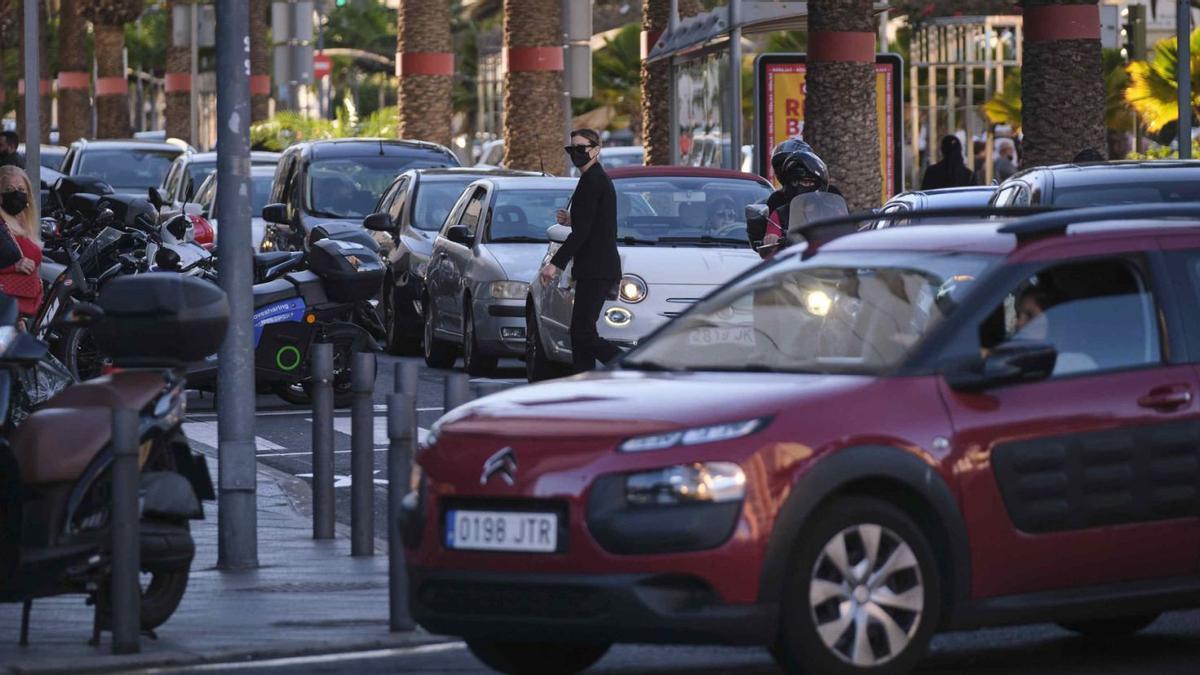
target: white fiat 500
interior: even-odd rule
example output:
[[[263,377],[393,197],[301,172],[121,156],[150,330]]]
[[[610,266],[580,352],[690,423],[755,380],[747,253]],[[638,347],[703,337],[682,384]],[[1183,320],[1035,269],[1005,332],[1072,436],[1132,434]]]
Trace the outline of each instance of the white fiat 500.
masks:
[[[761,261],[757,253],[749,247],[745,217],[745,205],[765,199],[772,186],[757,175],[722,169],[671,166],[618,168],[609,171],[617,193],[618,247],[624,275],[604,308],[598,326],[600,336],[628,348],[714,289]],[[530,382],[563,375],[572,360],[569,326],[575,294],[570,264],[553,284],[545,284],[537,277],[531,285],[526,303],[526,370]],[[698,338],[716,343],[754,340],[749,330],[715,326]],[[543,260],[544,265],[571,232],[568,227],[556,225],[548,230],[550,242]]]

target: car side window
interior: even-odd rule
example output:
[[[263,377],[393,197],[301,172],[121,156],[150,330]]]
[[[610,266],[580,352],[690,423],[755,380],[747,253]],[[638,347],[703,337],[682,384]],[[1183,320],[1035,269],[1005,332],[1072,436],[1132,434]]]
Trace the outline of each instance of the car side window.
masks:
[[[410,179],[404,178],[398,184],[392,194],[392,199],[387,211],[390,220],[394,226],[399,227],[401,223],[403,211],[407,203],[407,199],[409,191]]]
[[[1009,341],[1033,341],[1050,343],[1058,351],[1053,377],[1154,365],[1162,362],[1162,349],[1154,300],[1140,267],[1128,259],[1103,259],[1067,263],[1048,267],[1021,281],[979,327],[980,346],[984,356],[996,346]]]
[[[474,193],[470,193],[470,197],[465,190],[448,214],[440,229],[439,236],[445,237],[446,233],[450,227],[460,224],[460,216],[465,208],[466,204],[474,197]]]
[[[902,203],[896,203],[884,208],[880,213],[886,215],[908,210],[906,205]],[[881,229],[890,227],[901,223],[900,219],[881,219],[875,222],[874,229]]]
[[[284,156],[277,169],[273,182],[271,200],[272,203],[285,203],[290,186],[292,169],[295,163],[295,153]]]
[[[486,192],[485,188],[477,188],[463,210],[458,224],[466,226],[473,236],[475,235],[480,223],[483,211]]]
[[[1016,191],[1016,187],[1010,185],[999,190],[993,202],[993,206],[998,207],[1004,207],[1009,205]]]
[[[167,175],[164,181],[163,187],[167,193],[169,198],[175,200],[181,162],[175,160],[171,165]]]
[[[1031,192],[1029,186],[1022,184],[1018,184],[1012,197],[1010,205],[1019,207],[1031,205]]]

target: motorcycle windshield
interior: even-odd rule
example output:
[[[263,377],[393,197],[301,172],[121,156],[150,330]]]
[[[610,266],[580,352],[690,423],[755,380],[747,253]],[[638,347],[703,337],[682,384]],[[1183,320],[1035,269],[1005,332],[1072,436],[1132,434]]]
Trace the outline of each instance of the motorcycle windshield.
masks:
[[[832,218],[848,215],[848,208],[844,199],[840,196],[827,192],[812,192],[798,195],[790,201],[788,232],[798,232],[808,224]]]

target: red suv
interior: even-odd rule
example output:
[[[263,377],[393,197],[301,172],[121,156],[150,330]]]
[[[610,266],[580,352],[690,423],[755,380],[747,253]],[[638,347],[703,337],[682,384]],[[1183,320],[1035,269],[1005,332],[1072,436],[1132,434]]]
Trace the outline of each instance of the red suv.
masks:
[[[454,410],[439,421],[418,457],[422,486],[404,514],[412,613],[431,632],[460,635],[486,664],[506,672],[583,670],[615,642],[764,644],[791,673],[895,673],[913,668],[938,630],[1053,620],[1080,633],[1112,635],[1139,631],[1164,610],[1200,605],[1200,375],[1200,207],[1159,205],[1050,213],[1009,222],[891,228],[823,241],[810,230],[805,251],[786,251],[724,286],[653,335],[610,370],[508,391]]]

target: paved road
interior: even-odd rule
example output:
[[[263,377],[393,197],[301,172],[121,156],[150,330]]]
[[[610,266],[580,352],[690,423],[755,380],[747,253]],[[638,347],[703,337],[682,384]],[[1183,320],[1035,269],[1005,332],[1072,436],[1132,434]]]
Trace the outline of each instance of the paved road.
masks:
[[[1084,640],[1049,624],[939,636],[932,653],[918,672],[944,674],[967,673],[993,675],[1049,675],[1102,673],[1106,675],[1185,674],[1200,672],[1200,611],[1168,614],[1138,636],[1104,642]],[[487,671],[460,642],[367,655],[353,654],[252,664],[217,664],[201,670],[225,671],[333,673],[338,672],[475,673]],[[715,647],[659,647],[623,646],[615,648],[590,672],[605,673],[778,673],[771,659],[763,650]],[[260,462],[308,480],[311,472],[310,413],[304,407],[290,406],[273,397],[260,397],[256,431]],[[381,357],[376,392],[377,416],[377,453],[376,528],[378,536],[385,536],[384,523],[386,462],[383,403],[392,386],[393,369],[399,358]],[[349,524],[349,410],[337,412],[335,466],[339,522]],[[421,368],[417,423],[426,430],[442,413],[443,382],[448,371]],[[216,445],[216,425],[210,398],[192,401],[187,432],[194,441]],[[504,362],[496,379],[511,383],[524,382],[520,361]]]

